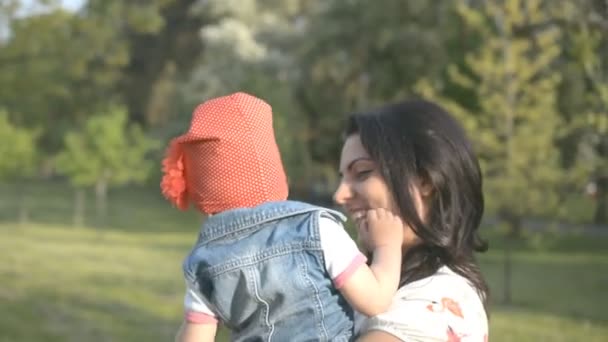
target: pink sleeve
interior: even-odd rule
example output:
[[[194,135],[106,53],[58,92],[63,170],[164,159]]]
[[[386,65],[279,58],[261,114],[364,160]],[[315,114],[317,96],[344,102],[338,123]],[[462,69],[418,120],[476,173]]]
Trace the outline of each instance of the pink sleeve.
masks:
[[[217,324],[218,322],[217,318],[213,316],[204,313],[193,311],[186,311],[184,317],[185,321],[189,323],[202,324]]]
[[[341,288],[354,273],[357,269],[365,264],[367,259],[360,251],[355,243],[345,230],[343,226],[331,218],[325,217],[321,217],[319,224],[319,228],[322,248],[324,256],[325,264],[326,269],[333,281],[337,289]]]
[[[333,279],[336,288],[340,289],[358,268],[366,263],[367,259],[363,254],[358,254],[352,261],[343,272]]]
[[[186,281],[186,293],[184,297],[184,318],[186,322],[198,324],[217,324],[218,322],[216,316],[206,303],[198,290],[196,285],[187,280]]]

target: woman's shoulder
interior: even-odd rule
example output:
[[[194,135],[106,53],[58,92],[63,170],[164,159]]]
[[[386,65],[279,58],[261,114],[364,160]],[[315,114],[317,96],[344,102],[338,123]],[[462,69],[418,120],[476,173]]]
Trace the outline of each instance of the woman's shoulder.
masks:
[[[444,340],[475,341],[483,341],[487,334],[488,330],[486,313],[482,302],[474,287],[463,277],[446,267],[442,267],[435,275],[407,284],[399,289],[394,298],[392,306],[387,312],[367,320],[363,327],[363,331],[380,330],[390,333],[402,339],[407,340],[413,337]]]
[[[409,283],[403,286],[397,291],[396,298],[408,298],[414,296],[434,297],[440,295],[444,295],[453,294],[458,296],[469,295],[479,298],[476,290],[467,279],[451,270],[449,267],[445,266],[438,270],[435,274],[417,281]]]

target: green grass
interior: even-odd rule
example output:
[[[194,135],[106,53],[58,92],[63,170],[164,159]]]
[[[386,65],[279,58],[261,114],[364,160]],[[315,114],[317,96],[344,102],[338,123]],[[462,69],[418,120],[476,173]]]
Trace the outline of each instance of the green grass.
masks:
[[[608,336],[608,315],[606,311],[608,307],[608,297],[605,292],[608,281],[608,258],[604,255],[576,255],[571,257],[562,253],[545,253],[541,254],[519,253],[514,257],[512,288],[513,302],[509,307],[499,305],[503,297],[503,262],[502,255],[493,253],[481,259],[484,273],[489,281],[492,291],[493,301],[491,323],[491,340],[510,341],[580,341],[584,335],[586,341],[604,341]]]
[[[117,341],[170,340],[178,323],[180,315],[180,271],[178,265],[183,251],[188,248],[187,234],[150,234],[99,232],[88,229],[76,229],[57,226],[34,226],[18,227],[3,224],[0,228],[3,238],[0,244],[5,256],[0,268],[0,306],[3,313],[11,313],[0,318],[0,334],[4,341]]]
[[[0,192],[0,249],[3,257],[0,265],[0,341],[22,342],[31,341],[170,341],[181,321],[183,282],[181,276],[181,260],[194,241],[198,228],[196,215],[180,213],[170,208],[153,190],[133,189],[112,192],[106,225],[96,228],[75,228],[71,226],[71,193],[59,185],[39,185],[39,192],[32,188],[30,223],[26,225],[15,224],[17,205],[9,201],[13,188]],[[502,291],[502,242],[498,236],[489,236],[493,251],[481,258],[482,268],[490,283],[493,293],[490,341],[608,341],[608,294],[608,239],[589,238],[575,235],[565,236],[546,235],[516,243],[513,269],[513,306],[500,306]],[[218,340],[226,340],[223,334]]]

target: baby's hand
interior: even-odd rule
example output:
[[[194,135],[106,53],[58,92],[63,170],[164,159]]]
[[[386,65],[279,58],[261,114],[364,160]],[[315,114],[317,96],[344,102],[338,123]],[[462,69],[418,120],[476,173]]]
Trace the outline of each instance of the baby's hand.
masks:
[[[365,242],[366,247],[371,251],[379,247],[401,245],[403,241],[403,236],[404,226],[399,216],[395,215],[386,209],[379,208],[377,209],[372,209],[367,211],[366,215],[365,224],[361,227],[359,232],[360,236]]]

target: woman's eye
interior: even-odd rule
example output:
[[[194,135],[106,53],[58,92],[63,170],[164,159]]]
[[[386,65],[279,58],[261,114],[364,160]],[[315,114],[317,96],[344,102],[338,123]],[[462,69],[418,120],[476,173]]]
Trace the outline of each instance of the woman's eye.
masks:
[[[370,175],[373,170],[364,170],[356,173],[355,175],[357,179],[363,179]]]

